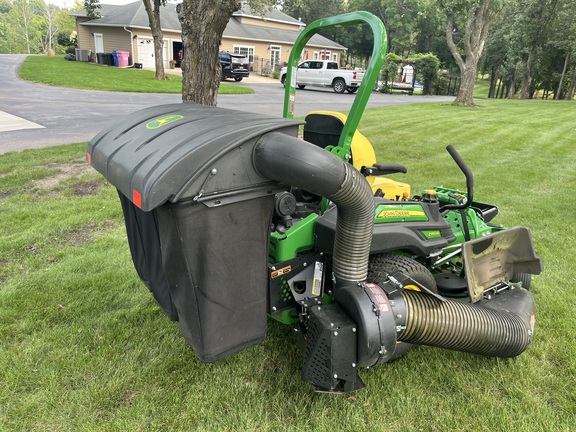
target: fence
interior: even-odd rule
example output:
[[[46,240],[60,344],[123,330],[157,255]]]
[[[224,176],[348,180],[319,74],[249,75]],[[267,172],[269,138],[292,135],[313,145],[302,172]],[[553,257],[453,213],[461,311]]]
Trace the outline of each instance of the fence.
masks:
[[[270,76],[274,72],[280,72],[280,70],[284,65],[284,63],[277,62],[272,64],[269,59],[261,58],[263,57],[253,56],[253,61],[249,63],[249,69],[251,73],[255,73],[264,76]]]

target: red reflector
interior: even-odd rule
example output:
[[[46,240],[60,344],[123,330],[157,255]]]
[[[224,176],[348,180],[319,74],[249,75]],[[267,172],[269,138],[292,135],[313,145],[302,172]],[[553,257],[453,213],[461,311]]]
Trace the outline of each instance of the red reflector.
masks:
[[[87,162],[89,164],[91,164],[91,154],[89,153],[86,154]]]
[[[133,195],[132,200],[135,205],[139,208],[141,208],[141,195],[138,191],[134,190],[133,191]]]
[[[356,79],[357,78],[357,74],[355,70],[353,73],[353,79]]]

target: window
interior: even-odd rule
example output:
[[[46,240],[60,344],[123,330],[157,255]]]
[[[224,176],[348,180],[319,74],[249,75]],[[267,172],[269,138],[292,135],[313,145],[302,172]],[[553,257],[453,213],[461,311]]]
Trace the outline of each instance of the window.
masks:
[[[338,57],[337,53],[333,53],[332,56],[332,61],[336,62],[337,64],[338,62]]]
[[[236,54],[240,54],[247,58],[249,63],[253,63],[254,61],[254,54],[255,48],[254,46],[250,46],[234,45],[233,48],[233,52]]]
[[[323,50],[319,51],[314,51],[313,58],[315,60],[330,60],[331,54],[332,53],[328,50]]]

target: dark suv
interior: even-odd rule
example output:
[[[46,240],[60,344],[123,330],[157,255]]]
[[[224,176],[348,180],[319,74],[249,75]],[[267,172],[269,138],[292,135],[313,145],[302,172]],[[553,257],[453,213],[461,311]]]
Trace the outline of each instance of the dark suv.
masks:
[[[221,63],[222,69],[222,74],[221,79],[224,80],[228,78],[232,78],[236,81],[240,81],[244,78],[249,76],[249,72],[246,57],[240,54],[235,54],[223,51],[219,53],[219,58]]]

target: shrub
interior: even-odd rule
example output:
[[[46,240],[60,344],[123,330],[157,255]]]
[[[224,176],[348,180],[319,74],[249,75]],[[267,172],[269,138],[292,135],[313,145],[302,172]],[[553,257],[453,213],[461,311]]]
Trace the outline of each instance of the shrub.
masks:
[[[422,76],[423,90],[423,94],[427,95],[431,93],[432,83],[437,76],[440,63],[439,59],[434,55],[430,53],[426,54],[417,54],[410,56],[407,60],[414,65],[417,72]]]

